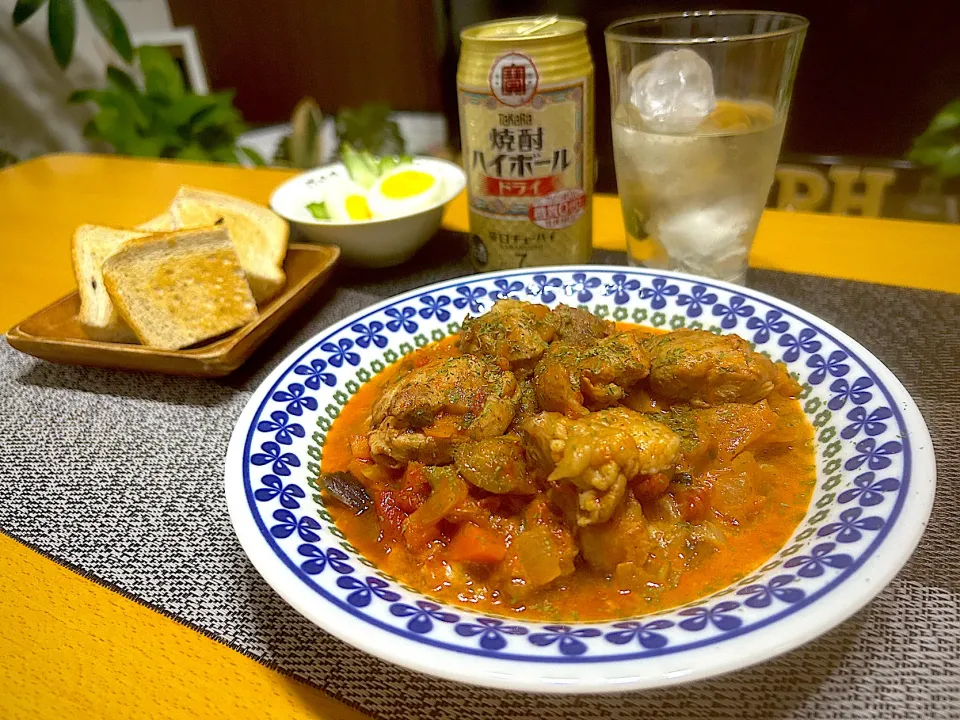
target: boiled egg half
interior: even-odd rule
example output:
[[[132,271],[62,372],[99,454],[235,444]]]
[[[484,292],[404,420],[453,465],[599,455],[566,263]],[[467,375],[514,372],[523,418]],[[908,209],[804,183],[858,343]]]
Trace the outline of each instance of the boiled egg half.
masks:
[[[325,205],[331,220],[338,222],[348,222],[370,220],[372,215],[366,192],[362,187],[350,180],[343,178],[334,178],[325,183],[324,189],[325,195]]]
[[[419,166],[404,165],[389,172],[377,180],[367,193],[367,201],[372,215],[376,218],[391,218],[415,214],[436,204],[441,198],[443,191],[443,179]]]

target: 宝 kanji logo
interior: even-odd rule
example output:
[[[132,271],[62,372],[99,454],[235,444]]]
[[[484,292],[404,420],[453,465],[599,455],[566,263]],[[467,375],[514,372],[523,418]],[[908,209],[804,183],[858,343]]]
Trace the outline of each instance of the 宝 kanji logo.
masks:
[[[490,86],[494,95],[501,103],[513,107],[517,107],[525,104],[532,98],[536,91],[539,80],[539,75],[535,65],[529,57],[520,53],[509,53],[497,59],[491,69],[489,80]]]
[[[526,68],[520,65],[513,64],[501,67],[500,71],[501,75],[501,93],[506,96],[513,96],[518,95],[522,96],[526,94]]]

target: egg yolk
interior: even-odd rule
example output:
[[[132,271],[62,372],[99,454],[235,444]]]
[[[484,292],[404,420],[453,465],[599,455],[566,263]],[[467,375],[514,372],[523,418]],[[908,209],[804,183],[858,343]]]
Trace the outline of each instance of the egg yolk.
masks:
[[[393,199],[403,199],[418,195],[429,189],[435,182],[434,177],[427,173],[413,170],[400,172],[384,180],[381,186],[381,191],[384,196]]]
[[[366,198],[360,195],[350,195],[345,200],[345,209],[348,217],[354,220],[364,220],[371,219],[372,215],[367,202]]]

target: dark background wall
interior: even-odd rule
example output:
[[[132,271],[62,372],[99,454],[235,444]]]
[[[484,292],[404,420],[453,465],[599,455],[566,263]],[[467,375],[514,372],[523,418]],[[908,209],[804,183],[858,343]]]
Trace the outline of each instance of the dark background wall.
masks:
[[[435,18],[440,9],[430,0],[169,0],[174,24],[195,26],[212,89],[236,88],[236,103],[250,123],[285,122],[299,99],[308,95],[315,97],[324,111],[334,112],[341,107],[355,107],[371,100],[384,100],[396,109],[435,111],[441,109],[440,52],[438,44],[443,42],[443,22]]]
[[[175,22],[196,26],[213,88],[237,87],[237,103],[252,122],[284,121],[300,96],[313,95],[327,112],[373,100],[385,100],[396,109],[456,112],[453,98],[457,32],[463,25],[491,18],[555,12],[586,17],[597,74],[597,145],[602,187],[609,187],[613,171],[609,121],[609,102],[603,30],[611,21],[637,14],[696,8],[689,2],[621,2],[610,0],[275,0],[169,0]],[[900,157],[939,107],[960,96],[960,3],[892,0],[779,0],[775,9],[802,14],[811,20],[795,87],[793,105],[784,143],[784,152]],[[714,8],[741,8],[744,2],[708,2]]]

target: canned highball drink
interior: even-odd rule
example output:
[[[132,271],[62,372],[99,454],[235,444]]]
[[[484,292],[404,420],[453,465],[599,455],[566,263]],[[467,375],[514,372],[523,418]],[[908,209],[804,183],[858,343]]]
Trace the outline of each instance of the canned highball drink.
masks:
[[[577,18],[514,18],[464,28],[457,80],[464,167],[467,171],[472,259],[477,268],[484,270],[586,262],[591,255],[592,201],[594,174],[594,70],[585,35],[586,24]]]

